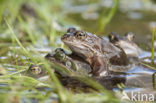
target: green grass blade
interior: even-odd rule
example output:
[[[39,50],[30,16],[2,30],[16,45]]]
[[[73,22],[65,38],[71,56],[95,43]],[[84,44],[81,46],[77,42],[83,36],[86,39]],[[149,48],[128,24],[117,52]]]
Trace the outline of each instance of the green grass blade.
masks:
[[[103,32],[105,28],[107,25],[107,23],[108,25],[110,21],[111,21],[117,10],[119,5],[119,0],[115,0],[115,4],[107,16],[105,18],[105,13],[102,13],[102,14],[98,22],[99,22],[99,33]]]
[[[22,49],[27,56],[28,54],[28,52],[21,43],[15,34],[11,26],[5,18],[5,21],[13,37],[16,41],[18,44]]]
[[[27,23],[19,16],[18,15],[18,19],[21,24],[22,25],[24,30],[28,35],[28,36],[33,44],[35,44],[35,40],[36,41],[34,36],[31,31],[28,25],[29,24],[25,24]]]
[[[1,4],[0,9],[0,23],[1,25],[2,17],[4,8],[5,4],[4,6],[4,0],[2,0],[0,3]]]
[[[154,58],[155,54],[154,56],[155,52],[154,48],[154,44],[156,32],[155,28],[154,30],[153,28],[152,39],[152,58],[151,56],[153,64],[154,62]]]

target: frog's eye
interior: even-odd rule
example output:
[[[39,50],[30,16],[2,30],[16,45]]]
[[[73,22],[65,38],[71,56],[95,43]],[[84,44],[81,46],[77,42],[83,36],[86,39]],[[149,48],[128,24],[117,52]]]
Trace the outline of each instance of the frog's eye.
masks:
[[[110,33],[108,37],[110,42],[114,43],[115,42],[119,41],[119,37],[116,33],[112,32],[113,33]]]
[[[129,32],[125,34],[126,38],[130,41],[133,41],[135,37],[134,33],[133,32]]]
[[[76,34],[76,38],[77,37],[81,39],[82,39],[87,35],[85,33],[81,32],[77,32]]]
[[[37,67],[39,68],[36,68],[32,69],[32,73],[37,74],[41,73],[41,68]]]
[[[78,36],[85,36],[85,34],[83,33],[79,33]]]

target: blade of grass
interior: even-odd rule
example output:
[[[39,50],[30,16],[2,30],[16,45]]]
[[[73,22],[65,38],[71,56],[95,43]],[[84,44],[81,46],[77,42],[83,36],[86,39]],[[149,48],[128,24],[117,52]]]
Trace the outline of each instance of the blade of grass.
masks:
[[[54,46],[55,46],[55,42],[54,44],[56,37],[56,33],[55,28],[54,30],[52,23],[50,26],[50,34],[49,32],[50,40],[50,44]]]
[[[21,4],[23,1],[24,0],[16,0],[16,2],[15,2],[11,0],[6,0],[5,3],[5,8],[7,8],[6,11],[10,14],[6,15],[8,19],[9,23],[14,23],[18,14],[20,10]]]
[[[23,19],[19,16],[18,15],[18,19],[21,24],[23,27],[23,28],[28,35],[32,43],[35,44],[35,40],[36,41],[34,36],[31,31],[29,27]]]
[[[1,0],[0,3],[1,4],[0,9],[0,23],[1,25],[2,16],[5,5],[4,4],[4,0]]]
[[[140,63],[143,65],[147,67],[152,69],[156,69],[156,67],[153,67],[147,64],[143,63]]]
[[[151,60],[152,58],[152,62],[154,65],[154,58],[155,57],[154,53],[155,55],[154,44],[156,32],[155,28],[153,29],[152,38],[152,55]]]
[[[105,11],[103,12],[98,22],[99,22],[99,31],[98,29],[99,33],[103,32],[108,23],[111,21],[117,10],[119,5],[119,0],[115,0],[115,4],[107,16],[105,16]]]
[[[5,18],[5,21],[13,37],[16,41],[20,47],[21,47],[25,54],[26,55],[28,56],[28,52],[23,46],[15,34],[11,26]]]
[[[50,68],[50,67],[47,62],[47,61],[42,58],[40,58],[40,59],[44,65],[46,70],[47,70],[50,76],[50,77],[53,81],[55,83],[56,91],[57,92],[59,97],[59,101],[62,103],[62,102],[65,103],[65,102],[72,103],[72,101],[70,97],[69,99],[70,95],[69,97],[70,94],[61,84],[58,79],[54,73]]]
[[[33,57],[25,48],[21,43],[14,32],[11,25],[10,25],[6,19],[4,19],[11,33],[13,40],[13,42],[16,41],[18,45],[19,45],[22,50],[22,52],[25,56],[27,59],[28,57],[35,63],[37,63],[36,59],[33,58]],[[19,49],[19,51],[20,51],[20,50]]]

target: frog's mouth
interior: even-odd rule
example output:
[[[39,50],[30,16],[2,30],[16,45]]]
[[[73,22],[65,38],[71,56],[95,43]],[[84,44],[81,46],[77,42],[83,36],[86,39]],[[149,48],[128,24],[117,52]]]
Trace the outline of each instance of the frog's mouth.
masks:
[[[65,44],[66,45],[70,48],[72,52],[78,55],[83,58],[86,58],[86,56],[91,55],[92,55],[92,52],[91,51],[88,47],[87,48],[85,44],[80,43],[78,44],[74,42],[67,41],[63,41]]]
[[[80,43],[78,44],[79,43],[75,43],[68,41],[63,41],[65,44],[66,45],[72,50],[75,50],[76,48],[76,52],[78,50],[84,50],[82,51],[87,50],[89,50],[85,47],[87,46],[84,46],[84,45]]]

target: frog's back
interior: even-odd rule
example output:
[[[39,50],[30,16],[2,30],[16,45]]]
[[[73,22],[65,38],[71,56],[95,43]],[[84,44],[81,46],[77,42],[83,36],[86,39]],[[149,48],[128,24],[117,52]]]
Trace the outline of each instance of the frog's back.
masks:
[[[101,43],[102,49],[103,56],[104,54],[109,60],[112,65],[128,65],[128,60],[127,56],[123,50],[123,49],[117,46],[116,46],[109,42],[104,40],[102,40],[102,45]]]

